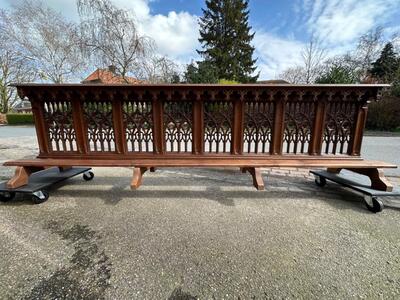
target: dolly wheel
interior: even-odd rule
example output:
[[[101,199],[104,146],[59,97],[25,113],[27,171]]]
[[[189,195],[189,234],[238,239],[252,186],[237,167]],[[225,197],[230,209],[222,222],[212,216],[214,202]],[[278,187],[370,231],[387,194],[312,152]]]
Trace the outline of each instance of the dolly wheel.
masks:
[[[372,197],[371,202],[372,200],[372,205],[366,201],[365,202],[367,209],[372,212],[375,213],[381,212],[383,210],[384,206],[383,202],[376,197]]]
[[[320,187],[324,187],[325,186],[327,182],[325,178],[320,176],[316,176],[315,181],[316,185]]]
[[[7,202],[12,201],[16,194],[15,192],[1,192],[0,195],[0,202]]]
[[[87,171],[89,172],[85,172],[83,175],[83,179],[86,181],[89,181],[93,179],[94,177],[94,173],[91,171]]]
[[[32,200],[34,203],[35,204],[39,204],[43,203],[47,201],[49,197],[49,193],[47,191],[43,190],[35,192],[32,195]]]

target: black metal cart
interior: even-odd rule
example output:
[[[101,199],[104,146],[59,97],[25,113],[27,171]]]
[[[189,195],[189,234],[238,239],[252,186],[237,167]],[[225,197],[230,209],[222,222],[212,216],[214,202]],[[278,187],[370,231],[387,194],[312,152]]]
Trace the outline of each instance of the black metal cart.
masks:
[[[367,181],[359,180],[355,180],[344,173],[336,174],[321,170],[311,171],[309,172],[315,176],[315,182],[318,186],[323,187],[327,184],[327,180],[331,181],[340,185],[363,197],[365,203],[368,210],[375,213],[383,211],[384,206],[384,200],[381,198],[392,197],[399,197],[399,205],[400,203],[400,189],[397,187],[394,188],[392,192],[389,192],[372,189]]]
[[[91,168],[85,167],[75,167],[62,171],[56,167],[55,168],[51,168],[38,172],[32,174],[29,178],[28,184],[18,188],[12,189],[7,187],[6,182],[0,182],[0,202],[6,202],[11,201],[18,193],[23,194],[30,194],[32,199],[33,203],[38,204],[42,203],[48,200],[49,196],[48,188],[53,185],[83,173],[83,180],[89,181],[94,178],[94,174],[91,170]]]

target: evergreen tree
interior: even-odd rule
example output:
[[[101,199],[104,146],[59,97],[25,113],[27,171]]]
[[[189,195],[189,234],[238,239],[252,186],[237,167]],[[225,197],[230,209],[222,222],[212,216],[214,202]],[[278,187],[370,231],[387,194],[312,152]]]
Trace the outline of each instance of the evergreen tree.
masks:
[[[390,83],[394,80],[398,72],[400,65],[400,59],[396,55],[395,51],[394,51],[392,43],[388,42],[385,46],[382,51],[380,56],[372,65],[370,72],[373,76],[381,80],[381,81]]]
[[[204,62],[198,62],[197,65],[194,63],[189,64],[184,75],[185,82],[188,83],[192,83],[196,84],[203,83],[217,83],[218,79],[215,68],[211,63],[207,61],[202,61]]]
[[[256,61],[253,57],[254,49],[250,43],[254,37],[254,33],[250,33],[251,27],[248,21],[249,17],[248,0],[206,0],[207,9],[203,9],[203,17],[200,18],[200,36],[199,40],[202,45],[202,50],[197,51],[203,58],[206,63],[215,67],[218,79],[234,80],[243,83],[254,82],[258,79],[258,75],[252,76],[256,69],[255,65]]]

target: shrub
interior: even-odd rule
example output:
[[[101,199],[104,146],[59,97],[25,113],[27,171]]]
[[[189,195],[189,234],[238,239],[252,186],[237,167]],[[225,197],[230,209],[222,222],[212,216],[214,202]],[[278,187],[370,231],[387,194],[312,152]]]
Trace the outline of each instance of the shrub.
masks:
[[[34,124],[33,115],[30,113],[10,113],[6,115],[8,125],[12,125],[32,124]]]
[[[231,85],[240,84],[239,82],[232,80],[221,79],[217,82],[220,84],[229,84]]]
[[[393,131],[400,128],[400,98],[388,96],[383,98],[380,102],[374,102],[369,105],[368,115],[366,127],[371,130],[384,130]]]

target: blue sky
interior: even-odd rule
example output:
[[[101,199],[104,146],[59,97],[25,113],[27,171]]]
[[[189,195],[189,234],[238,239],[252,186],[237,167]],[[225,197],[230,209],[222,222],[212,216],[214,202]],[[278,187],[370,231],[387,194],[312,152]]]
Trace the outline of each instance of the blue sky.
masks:
[[[256,33],[253,43],[256,48],[255,54],[258,59],[258,69],[261,73],[260,79],[268,79],[277,78],[285,68],[298,64],[301,60],[301,51],[312,34],[321,40],[329,55],[341,54],[353,49],[359,36],[377,26],[382,26],[388,38],[400,30],[400,0],[281,0],[277,1],[267,0],[250,0],[250,23]],[[117,6],[128,9],[135,15],[140,29],[145,34],[153,38],[157,42],[159,53],[170,56],[182,65],[198,59],[195,49],[199,48],[198,40],[198,18],[204,5],[204,0],[112,0]],[[75,0],[46,0],[45,3],[62,13],[65,17],[73,20],[77,19]],[[10,4],[19,0],[0,0],[0,8],[9,8]]]

